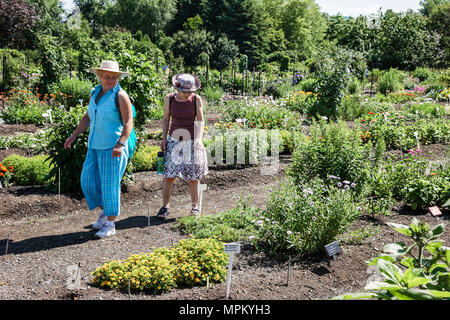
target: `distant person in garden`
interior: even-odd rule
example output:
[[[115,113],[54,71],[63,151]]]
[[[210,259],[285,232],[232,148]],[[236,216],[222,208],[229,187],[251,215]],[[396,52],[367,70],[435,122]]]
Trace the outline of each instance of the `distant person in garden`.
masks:
[[[120,201],[121,181],[128,162],[128,151],[127,140],[131,133],[133,126],[133,115],[131,102],[126,92],[120,88],[118,80],[130,74],[120,71],[118,62],[105,60],[101,63],[99,68],[91,68],[87,70],[96,74],[100,84],[91,91],[91,96],[87,110],[73,134],[65,141],[64,148],[70,148],[80,134],[90,127],[88,139],[88,149],[81,174],[81,187],[90,210],[100,207],[100,214],[98,219],[93,225],[93,229],[99,229],[95,236],[101,238],[116,234],[114,220],[120,213]]]
[[[199,198],[198,193],[198,188],[199,180],[203,178],[208,172],[208,165],[206,151],[202,141],[204,128],[203,113],[203,105],[201,97],[194,92],[200,88],[201,84],[200,80],[196,76],[189,74],[178,74],[172,77],[172,83],[177,92],[166,95],[164,102],[163,135],[161,146],[161,150],[165,152],[163,187],[163,205],[157,214],[157,218],[164,219],[169,215],[169,202],[174,182],[177,177],[187,181],[189,185],[192,207],[190,212],[193,216],[199,214],[198,202]]]

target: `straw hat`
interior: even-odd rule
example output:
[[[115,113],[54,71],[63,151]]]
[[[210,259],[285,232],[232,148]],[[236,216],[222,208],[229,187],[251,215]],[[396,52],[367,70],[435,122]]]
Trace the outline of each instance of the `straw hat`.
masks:
[[[190,92],[194,92],[200,88],[201,84],[200,80],[195,76],[191,74],[185,74],[177,74],[172,77],[172,83],[175,88],[180,91]]]
[[[99,68],[89,68],[88,71],[93,73],[97,74],[98,71],[106,71],[115,73],[120,74],[120,78],[122,78],[128,76],[129,74],[128,72],[124,72],[119,70],[119,66],[117,62],[108,60],[103,60],[105,61],[102,61]]]

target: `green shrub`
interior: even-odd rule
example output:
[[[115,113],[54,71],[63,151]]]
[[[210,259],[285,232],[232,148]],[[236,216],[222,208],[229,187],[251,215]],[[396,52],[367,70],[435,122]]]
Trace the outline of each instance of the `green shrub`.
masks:
[[[78,104],[80,104],[79,100],[83,100],[83,104],[86,105],[89,103],[90,96],[90,92],[94,85],[88,80],[83,80],[75,78],[66,78],[61,80],[57,83],[52,84],[50,89],[60,100],[59,102],[66,105],[66,107],[74,107]],[[64,99],[64,93],[68,97]]]
[[[206,97],[207,101],[220,101],[224,93],[223,89],[219,87],[214,87],[210,86],[205,89],[204,93]]]
[[[18,78],[22,67],[26,64],[26,58],[24,54],[20,51],[13,49],[0,49],[0,55],[1,59],[0,62],[0,66],[2,69],[2,81],[3,89],[6,90],[17,86],[15,79]],[[6,62],[5,67],[3,64],[3,57],[6,57]]]
[[[286,129],[292,129],[301,127],[300,119],[300,115],[293,114],[291,111],[286,108],[277,105],[270,101],[258,98],[253,98],[246,101],[229,101],[223,106],[221,108],[223,115],[221,122],[229,122],[234,123],[236,119],[247,119],[246,124],[247,128],[270,129],[284,129],[284,119],[287,118],[287,125]]]
[[[300,89],[306,92],[315,92],[315,90],[317,86],[317,79],[313,78],[308,78],[306,79],[305,79],[299,83],[300,87]]]
[[[355,77],[352,77],[349,82],[347,88],[348,93],[352,95],[355,94],[359,94],[361,90],[361,84],[359,80]]]
[[[29,158],[23,156],[17,155],[12,155],[7,157],[2,161],[5,165],[14,167],[14,174],[12,182],[16,185],[27,186],[39,185],[43,185],[52,181],[53,180],[47,181],[46,178],[53,166],[49,164],[46,160],[46,156],[40,155]]]
[[[378,82],[378,91],[383,94],[385,95],[389,93],[390,92],[394,92],[400,89],[400,79],[396,72],[392,71],[388,71],[379,77]]]
[[[426,81],[430,78],[433,77],[434,73],[430,69],[421,67],[419,67],[415,69],[412,74],[415,78],[417,78],[422,82]]]
[[[61,121],[54,125],[48,132],[47,138],[49,154],[48,158],[53,166],[49,176],[52,180],[58,177],[58,167],[61,172],[61,192],[81,191],[80,177],[87,150],[88,130],[78,136],[77,140],[73,143],[71,148],[66,150],[64,147],[65,140],[72,135],[86,111],[84,107],[73,107],[71,112],[65,114]]]
[[[290,58],[288,56],[284,56],[281,58],[280,65],[280,71],[284,72],[289,71]]]
[[[373,194],[381,198],[387,198],[392,197],[397,200],[402,200],[405,195],[405,186],[411,182],[424,176],[425,174],[428,161],[409,155],[407,157],[396,162],[389,160],[383,163],[379,170],[371,172],[371,185]]]
[[[295,254],[312,254],[322,251],[324,246],[336,240],[337,236],[346,232],[351,223],[359,216],[358,206],[355,200],[353,188],[346,189],[333,185],[328,185],[318,178],[314,179],[307,183],[298,183],[289,177],[281,185],[278,190],[273,191],[269,197],[265,209],[260,216],[255,219],[254,223],[258,229],[254,242],[257,248],[276,254],[287,252],[295,252]]]
[[[156,170],[156,159],[158,151],[160,151],[160,146],[140,146],[137,151],[133,158],[134,173],[135,172],[148,171],[152,171]]]
[[[427,102],[425,103],[420,103],[410,104],[405,107],[404,111],[407,113],[416,115],[420,117],[433,118],[443,117],[446,115],[446,111],[444,107],[438,104],[434,103]]]
[[[367,144],[363,144],[361,138],[361,130],[357,127],[352,129],[348,128],[345,122],[340,120],[336,123],[327,123],[323,119],[318,122],[314,121],[310,128],[309,136],[299,139],[293,154],[293,159],[292,166],[288,168],[287,174],[293,177],[297,183],[302,183],[310,181],[318,177],[324,180],[331,175],[356,183],[358,193],[362,193],[367,186],[370,168],[377,165],[378,159],[372,157],[372,146]]]

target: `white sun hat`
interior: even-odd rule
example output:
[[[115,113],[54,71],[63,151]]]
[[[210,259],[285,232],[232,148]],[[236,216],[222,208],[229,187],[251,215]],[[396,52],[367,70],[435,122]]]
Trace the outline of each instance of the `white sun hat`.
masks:
[[[88,71],[97,74],[98,71],[106,71],[115,73],[120,74],[120,78],[124,77],[129,76],[129,73],[127,72],[120,71],[118,63],[115,61],[107,60],[103,60],[105,61],[102,61],[99,68],[90,68],[86,70]]]

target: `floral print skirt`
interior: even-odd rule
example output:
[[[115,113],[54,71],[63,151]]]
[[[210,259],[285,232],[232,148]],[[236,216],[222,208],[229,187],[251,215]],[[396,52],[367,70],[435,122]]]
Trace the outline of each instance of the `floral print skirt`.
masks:
[[[165,157],[164,177],[169,178],[173,178],[178,177],[186,181],[195,180],[199,180],[208,174],[208,163],[206,151],[204,147],[194,150],[194,140],[182,141],[176,140],[169,136],[168,135]]]

